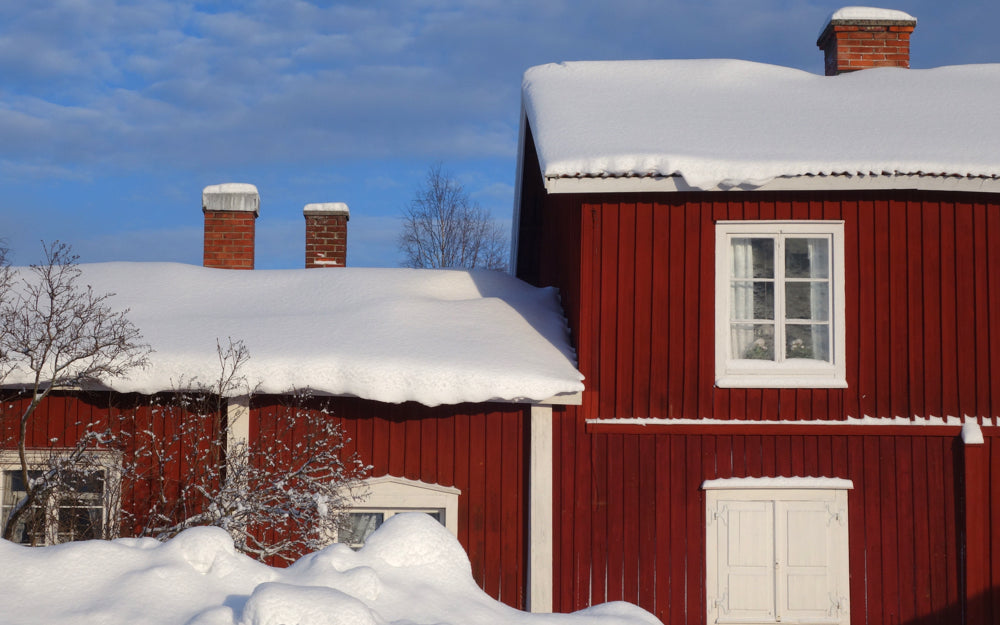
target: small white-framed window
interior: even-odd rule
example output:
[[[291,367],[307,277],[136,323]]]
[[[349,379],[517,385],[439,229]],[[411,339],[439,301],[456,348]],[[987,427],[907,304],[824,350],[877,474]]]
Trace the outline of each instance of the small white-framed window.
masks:
[[[708,481],[703,484],[706,495],[706,591],[708,624],[765,623],[848,625],[850,621],[849,588],[849,547],[847,493],[854,485],[848,480],[833,478],[746,478]]]
[[[457,536],[459,489],[395,476],[382,476],[363,480],[368,493],[348,511],[345,525],[339,529],[335,541],[347,544],[356,549],[361,547],[367,538],[387,520],[396,514],[407,512],[422,512],[428,514]]]
[[[109,470],[118,464],[119,458],[112,452],[89,451],[77,470],[61,473],[62,484],[34,503],[15,528],[12,538],[13,542],[33,546],[41,546],[74,541],[114,537],[115,520],[117,516],[116,492],[120,472]],[[11,512],[28,493],[17,452],[5,451],[0,453],[0,527],[5,526]],[[29,480],[40,479],[58,462],[59,450],[31,450],[27,455]]]
[[[825,388],[846,388],[845,344],[844,225],[842,221],[720,221],[716,226],[716,385],[720,387]]]

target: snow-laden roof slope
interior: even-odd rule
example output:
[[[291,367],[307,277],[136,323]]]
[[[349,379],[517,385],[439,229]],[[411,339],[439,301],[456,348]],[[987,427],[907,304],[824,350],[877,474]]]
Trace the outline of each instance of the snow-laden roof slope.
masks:
[[[114,292],[113,306],[130,309],[129,317],[155,351],[147,369],[132,372],[130,378],[109,383],[118,391],[148,393],[175,388],[183,380],[213,381],[220,375],[215,340],[243,339],[252,356],[245,372],[250,383],[260,382],[259,392],[279,393],[307,387],[323,393],[351,395],[388,402],[415,401],[430,405],[491,400],[543,399],[583,389],[579,374],[555,289],[538,289],[499,272],[359,268],[235,271],[168,263],[108,263],[82,265],[81,284],[90,284],[97,293]]]
[[[524,105],[545,178],[578,177],[682,176],[687,185],[703,189],[741,185],[760,185],[779,177],[834,174],[862,175],[911,174],[986,177],[1000,177],[1000,64],[956,66],[925,70],[881,68],[828,77],[782,67],[736,60],[668,60],[654,61],[584,62],[542,65],[527,70],[523,82]]]
[[[287,569],[270,568],[234,551],[232,540],[224,530],[212,527],[192,528],[163,544],[151,538],[77,542],[47,547],[27,547],[0,540],[0,623],[23,625],[96,625],[140,623],[146,625],[406,625],[422,623],[444,625],[656,625],[660,622],[649,613],[624,601],[602,604],[570,614],[530,614],[513,609],[489,597],[475,584],[469,560],[456,538],[437,522],[419,512],[393,516],[370,536],[358,552],[340,543],[306,556]]]

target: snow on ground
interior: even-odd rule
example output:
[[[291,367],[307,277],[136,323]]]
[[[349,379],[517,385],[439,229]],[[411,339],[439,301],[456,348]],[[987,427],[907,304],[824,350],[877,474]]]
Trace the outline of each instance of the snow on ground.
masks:
[[[538,400],[583,389],[581,378],[556,290],[535,287],[500,272],[359,268],[235,271],[169,263],[105,263],[81,265],[81,284],[90,284],[97,293],[114,292],[113,306],[130,309],[129,317],[154,350],[149,367],[110,384],[116,391],[148,393],[174,389],[193,378],[210,383],[220,375],[215,340],[243,340],[252,356],[245,372],[250,383],[260,383],[259,392],[280,393],[299,388],[389,402],[417,401],[427,405],[522,399]],[[7,384],[27,380],[23,372],[8,377]]]
[[[630,604],[618,602],[601,605],[569,615],[536,615],[520,612],[490,598],[474,583],[469,562],[457,540],[437,522],[419,512],[392,516],[358,552],[337,544],[305,557],[287,569],[270,568],[234,551],[229,535],[219,528],[193,528],[164,544],[150,538],[79,542],[34,549],[0,540],[0,623],[24,625],[144,624],[149,625],[381,625],[427,623],[442,625],[659,625],[657,618]]]
[[[789,68],[737,60],[666,60],[648,61],[575,62],[537,66],[526,71],[523,82],[523,102],[545,177],[681,176],[687,184],[700,189],[730,188],[737,185],[759,186],[779,177],[838,174],[857,175],[914,174],[1000,177],[1000,115],[995,114],[1000,96],[1000,64],[969,65],[920,70],[882,67],[828,78]]]

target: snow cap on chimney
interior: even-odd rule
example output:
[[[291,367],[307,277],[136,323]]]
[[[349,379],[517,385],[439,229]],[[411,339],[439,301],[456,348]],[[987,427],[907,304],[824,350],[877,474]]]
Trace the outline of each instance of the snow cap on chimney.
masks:
[[[232,269],[253,269],[255,250],[255,221],[259,213],[260,198],[257,188],[253,184],[237,183],[226,183],[204,187],[202,197],[202,207],[205,218],[203,263],[205,267]]]
[[[897,67],[908,68],[910,60],[910,36],[916,25],[917,19],[902,11],[869,7],[849,6],[840,9],[831,14],[817,41],[817,46],[825,52],[825,74],[829,76],[874,67]]]
[[[331,203],[313,203],[305,205],[303,212],[306,223],[306,251],[305,264],[306,268],[329,267],[342,267],[346,265],[347,225],[350,214],[347,204],[339,202]]]

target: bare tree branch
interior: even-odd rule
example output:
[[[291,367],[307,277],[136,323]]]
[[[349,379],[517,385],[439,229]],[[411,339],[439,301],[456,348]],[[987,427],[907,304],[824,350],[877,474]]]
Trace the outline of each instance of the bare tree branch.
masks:
[[[28,380],[27,389],[31,399],[20,415],[18,427],[18,450],[26,496],[9,515],[3,530],[3,538],[10,539],[16,526],[29,511],[46,497],[67,483],[80,456],[77,452],[102,440],[87,433],[76,443],[76,448],[65,455],[44,474],[33,477],[29,474],[26,444],[29,423],[39,404],[55,389],[78,388],[86,384],[122,377],[135,368],[145,366],[150,349],[142,343],[140,331],[127,319],[127,311],[114,311],[108,303],[113,294],[95,294],[91,287],[80,283],[82,273],[69,246],[57,241],[44,247],[45,262],[14,273],[7,265],[5,249],[0,263],[0,386],[12,374]]]
[[[403,230],[399,240],[399,246],[405,257],[404,266],[416,268],[479,268],[506,271],[509,249],[506,236],[500,224],[493,220],[487,211],[471,200],[461,184],[442,170],[441,165],[437,164],[430,168],[423,186],[416,193],[408,208],[403,211]]]
[[[264,431],[252,447],[247,441],[236,441],[227,448],[228,435],[220,429],[227,396],[251,391],[241,371],[250,357],[244,343],[230,339],[227,344],[217,343],[221,376],[210,384],[183,383],[186,390],[176,393],[174,405],[161,408],[157,417],[171,422],[171,428],[158,427],[139,433],[132,479],[148,483],[151,494],[148,510],[136,533],[167,539],[192,526],[209,525],[226,528],[238,549],[263,561],[275,556],[289,562],[329,544],[351,505],[363,491],[361,479],[368,469],[356,453],[345,453],[346,438],[339,425],[308,391],[290,392],[286,405],[270,414]]]

